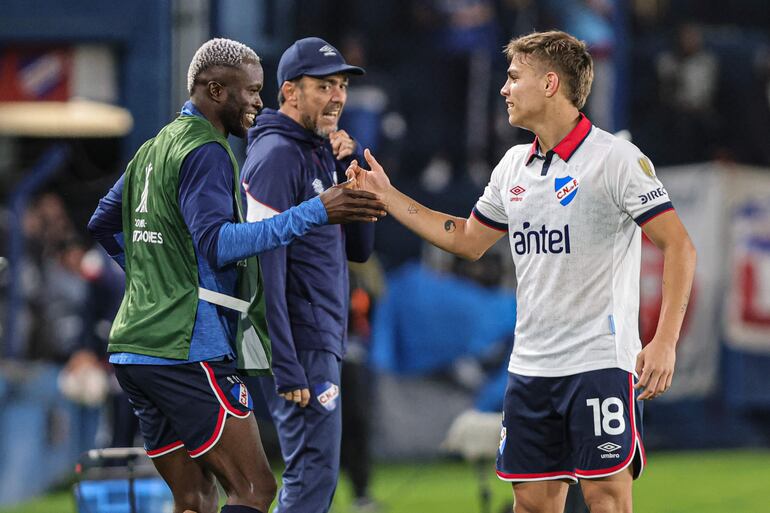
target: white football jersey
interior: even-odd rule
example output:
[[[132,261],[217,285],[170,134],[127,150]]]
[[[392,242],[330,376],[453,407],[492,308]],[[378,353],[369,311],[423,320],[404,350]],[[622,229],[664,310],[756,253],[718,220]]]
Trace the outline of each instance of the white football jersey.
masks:
[[[489,183],[471,214],[487,226],[508,232],[518,282],[515,342],[509,365],[509,372],[523,375],[553,377],[615,367],[634,373],[635,360],[641,346],[638,330],[641,244],[641,225],[673,207],[649,160],[637,147],[594,126],[582,114],[580,122],[554,149],[543,155],[538,152],[538,142],[512,147],[493,171]]]

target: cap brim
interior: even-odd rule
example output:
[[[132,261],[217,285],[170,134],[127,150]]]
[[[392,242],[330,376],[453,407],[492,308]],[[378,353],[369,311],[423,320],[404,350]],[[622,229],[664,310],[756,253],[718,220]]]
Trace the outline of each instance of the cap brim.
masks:
[[[350,65],[333,64],[328,66],[315,68],[307,71],[302,74],[309,76],[318,78],[336,74],[364,75],[365,71],[363,68]]]

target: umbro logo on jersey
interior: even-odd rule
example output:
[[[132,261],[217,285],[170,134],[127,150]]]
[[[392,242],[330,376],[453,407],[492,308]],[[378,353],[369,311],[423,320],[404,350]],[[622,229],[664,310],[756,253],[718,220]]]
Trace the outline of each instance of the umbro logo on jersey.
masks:
[[[519,185],[517,185],[510,189],[510,192],[513,194],[509,201],[522,201],[523,199],[522,195],[526,190],[525,188]]]
[[[554,188],[557,198],[562,206],[566,206],[573,200],[577,193],[579,185],[577,179],[573,178],[570,175],[565,177],[556,177],[554,183]]]
[[[523,222],[523,231],[515,231],[512,236],[513,249],[518,255],[522,255],[531,253],[540,254],[548,254],[571,253],[570,244],[569,225],[564,225],[563,230],[557,229],[549,230],[544,224],[538,229],[530,229],[530,222]]]
[[[324,45],[324,46],[317,50],[325,56],[332,56],[336,55],[336,51],[332,46],[328,45]]]

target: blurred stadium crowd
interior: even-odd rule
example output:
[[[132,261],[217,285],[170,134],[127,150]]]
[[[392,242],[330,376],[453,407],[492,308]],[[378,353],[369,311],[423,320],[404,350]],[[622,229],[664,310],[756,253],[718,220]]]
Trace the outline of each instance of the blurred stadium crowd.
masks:
[[[202,30],[192,49],[210,36],[226,36],[249,43],[265,60],[265,106],[276,107],[275,68],[278,56],[294,39],[314,34],[336,44],[350,64],[366,67],[367,75],[353,78],[342,126],[376,154],[401,189],[425,205],[465,217],[485,187],[493,166],[512,144],[531,142],[532,134],[509,127],[500,93],[507,65],[501,49],[511,36],[559,27],[589,43],[597,75],[586,112],[594,124],[613,132],[624,130],[659,168],[710,161],[746,164],[770,169],[770,12],[766,0],[564,0],[268,0],[258,2],[263,30],[240,13],[238,1],[218,0],[158,3],[168,10],[167,30],[183,30],[190,17],[203,18]],[[63,170],[37,190],[23,206],[13,203],[20,182],[52,139],[19,137],[0,135],[0,335],[0,371],[22,360],[66,365],[81,350],[103,358],[110,322],[122,298],[123,272],[86,238],[85,225],[99,198],[120,173],[137,146],[108,139],[70,140],[71,150]],[[434,272],[453,281],[455,288],[438,290],[465,291],[469,284],[495,293],[500,305],[508,305],[515,282],[505,243],[477,263],[460,262],[429,247],[388,218],[377,226],[376,252],[383,269],[366,270],[360,282],[379,283],[392,277],[405,292],[415,283],[433,286]],[[512,326],[499,326],[494,342],[471,353],[444,351],[447,361],[426,363],[425,373],[440,377],[464,392],[464,405],[498,374],[512,340]],[[369,324],[380,285],[372,285],[365,302],[352,301],[364,353],[364,361],[372,331]],[[42,51],[28,36],[18,44],[0,23],[0,71],[14,47]],[[171,110],[159,116],[168,120],[181,106],[185,92],[158,85],[144,94],[171,96]],[[10,269],[11,234],[18,225],[23,241],[22,265]],[[397,400],[398,390],[390,387],[387,407],[410,406]],[[430,298],[416,298],[410,307],[429,310],[434,303]],[[160,125],[147,127],[137,115],[136,131],[152,134]],[[185,67],[192,54],[177,49],[179,66]],[[401,266],[419,261],[417,281],[408,281],[413,269]],[[0,377],[0,403],[10,386]],[[18,284],[11,295],[9,283]],[[397,440],[389,446],[398,452]],[[98,443],[109,443],[109,434]]]

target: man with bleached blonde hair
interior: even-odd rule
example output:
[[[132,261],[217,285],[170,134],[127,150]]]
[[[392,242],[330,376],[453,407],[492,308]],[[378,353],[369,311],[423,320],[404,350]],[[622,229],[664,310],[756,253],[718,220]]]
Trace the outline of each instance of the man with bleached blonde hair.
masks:
[[[371,193],[349,189],[341,185],[259,224],[243,222],[238,164],[226,138],[231,134],[243,138],[262,107],[263,71],[256,53],[244,44],[219,37],[202,44],[191,61],[188,76],[189,101],[183,105],[180,115],[140,148],[119,180],[100,202],[88,226],[92,235],[126,271],[126,292],[109,337],[109,360],[137,415],[147,454],[174,494],[174,512],[215,513],[219,508],[218,480],[228,497],[222,513],[266,513],[276,494],[276,484],[262,446],[252,411],[253,401],[241,376],[269,373],[271,349],[264,313],[264,297],[257,255],[286,244],[316,227],[343,222],[376,220],[382,208]]]

